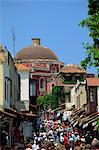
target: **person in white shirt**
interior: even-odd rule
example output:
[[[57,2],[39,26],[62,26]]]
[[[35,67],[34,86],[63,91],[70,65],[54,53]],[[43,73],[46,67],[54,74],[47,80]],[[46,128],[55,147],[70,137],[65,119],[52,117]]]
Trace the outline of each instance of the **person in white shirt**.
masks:
[[[36,146],[36,141],[34,141],[34,144],[32,146],[32,150],[36,150],[37,144]]]

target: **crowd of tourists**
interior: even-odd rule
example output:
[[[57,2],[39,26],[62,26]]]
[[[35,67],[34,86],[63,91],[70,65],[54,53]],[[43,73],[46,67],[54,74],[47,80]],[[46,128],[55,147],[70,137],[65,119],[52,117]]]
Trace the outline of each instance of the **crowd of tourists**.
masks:
[[[29,140],[27,145],[26,143],[26,150],[99,150],[99,141],[98,136],[93,136],[92,131],[91,133],[89,129],[88,131],[84,133],[80,133],[78,128],[75,127],[75,128],[71,126],[70,122],[68,120],[64,122],[56,121],[49,120],[47,121],[42,121],[39,132],[34,132],[33,135],[32,139],[30,141]]]

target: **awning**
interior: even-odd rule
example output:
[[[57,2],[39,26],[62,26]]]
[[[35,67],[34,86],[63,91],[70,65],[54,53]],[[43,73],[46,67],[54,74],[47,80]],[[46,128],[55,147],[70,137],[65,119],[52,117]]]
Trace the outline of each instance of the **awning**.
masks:
[[[89,121],[98,115],[98,113],[96,112],[94,113],[93,113],[90,115],[86,114],[88,115],[86,117],[82,117],[80,121],[80,125],[85,122],[88,122]]]
[[[6,112],[3,112],[3,114],[9,116],[10,117],[14,117],[15,119],[16,115]]]
[[[68,103],[63,103],[58,106],[63,106],[67,104]]]
[[[74,128],[78,123],[78,121],[76,121],[73,125]]]
[[[36,109],[37,107],[37,106],[30,104],[29,105],[29,106]]]
[[[2,111],[0,110],[1,113],[5,116],[11,117],[15,118],[17,116],[13,114],[8,112]]]
[[[98,114],[94,116],[93,117],[88,119],[88,121],[84,122],[83,127],[84,128],[86,128],[91,122],[92,126],[96,125],[96,121],[99,119],[99,115]]]
[[[93,130],[95,131],[99,129],[99,125],[97,123]]]
[[[71,116],[75,117],[74,116],[78,114],[81,109],[77,109],[73,111],[71,115]]]
[[[17,112],[18,111],[14,109],[10,107],[11,108],[5,108],[5,112],[10,113],[16,115],[21,115]]]
[[[82,115],[80,114],[84,113],[84,110],[83,109],[79,109],[78,111],[77,109],[77,113],[76,111],[74,115],[72,113],[71,115],[71,119],[72,117],[71,121],[75,120],[76,122],[76,118],[77,119]]]
[[[37,115],[36,114],[28,113],[21,112],[20,114],[24,117],[37,117]]]
[[[64,113],[66,110],[67,109],[64,109],[57,111],[61,113],[60,114]]]
[[[62,109],[60,106],[59,108],[57,108],[51,111],[53,111],[54,112]]]
[[[89,121],[88,124],[93,123],[99,119],[99,116],[96,116],[96,117]]]
[[[83,125],[83,129],[87,127],[88,125],[88,123],[87,123]]]

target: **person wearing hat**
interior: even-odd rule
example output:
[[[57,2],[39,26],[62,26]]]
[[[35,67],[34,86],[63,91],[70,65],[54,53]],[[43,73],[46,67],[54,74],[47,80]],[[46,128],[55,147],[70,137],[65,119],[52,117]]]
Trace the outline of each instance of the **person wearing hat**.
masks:
[[[37,146],[36,143],[35,139],[34,142],[32,146],[32,150],[35,150]]]

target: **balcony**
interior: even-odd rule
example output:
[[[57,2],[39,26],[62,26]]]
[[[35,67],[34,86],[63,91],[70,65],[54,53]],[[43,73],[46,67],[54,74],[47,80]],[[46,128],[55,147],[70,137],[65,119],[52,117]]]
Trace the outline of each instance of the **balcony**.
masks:
[[[29,111],[29,100],[21,100],[23,101],[16,102],[16,107],[17,111]]]

